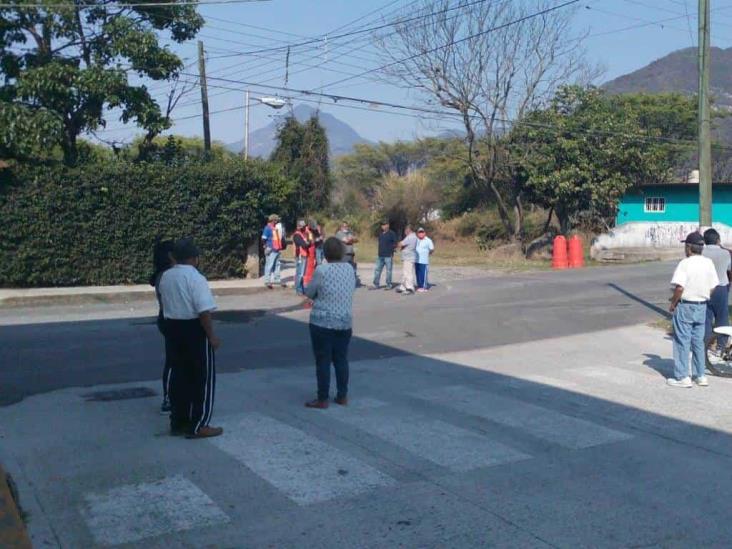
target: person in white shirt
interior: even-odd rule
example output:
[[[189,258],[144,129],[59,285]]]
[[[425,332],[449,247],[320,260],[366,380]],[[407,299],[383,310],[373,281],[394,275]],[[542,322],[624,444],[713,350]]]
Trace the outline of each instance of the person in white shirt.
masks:
[[[714,327],[729,326],[729,311],[728,307],[730,272],[732,268],[732,258],[729,251],[720,247],[720,235],[715,229],[709,228],[703,234],[705,245],[702,255],[713,261],[720,283],[713,289],[707,307],[707,312],[705,334],[705,342],[707,347],[712,339]],[[721,354],[727,348],[728,340],[727,336],[717,336],[716,349],[709,350],[715,355],[717,359],[721,359]],[[713,364],[710,369],[715,369]]]
[[[428,271],[430,255],[434,252],[434,242],[427,236],[424,228],[420,227],[417,232],[417,239],[416,251],[417,259],[415,264],[417,287],[417,292],[425,292],[429,290],[428,277]]]
[[[693,386],[689,373],[689,354],[691,350],[692,358],[693,376],[698,386],[707,387],[708,382],[705,372],[705,348],[704,337],[707,306],[712,290],[719,285],[719,279],[713,261],[703,255],[704,239],[700,233],[692,232],[684,239],[686,256],[676,267],[671,281],[674,291],[669,309],[673,316],[673,338],[674,376],[667,379],[668,386],[688,388]]]
[[[221,343],[215,333],[211,313],[217,308],[206,278],[197,270],[199,251],[190,239],[177,241],[172,252],[177,264],[162,274],[159,285],[163,312],[165,318],[167,346],[171,355],[172,379],[170,391],[171,417],[171,435],[184,435],[188,438],[203,438],[217,436],[223,433],[223,428],[209,426],[213,408],[215,388],[215,351]]]

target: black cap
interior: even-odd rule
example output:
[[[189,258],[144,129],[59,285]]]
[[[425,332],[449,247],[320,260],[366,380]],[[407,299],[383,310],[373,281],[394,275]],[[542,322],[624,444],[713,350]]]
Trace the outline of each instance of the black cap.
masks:
[[[188,259],[200,256],[200,252],[193,242],[192,238],[185,238],[177,241],[174,246],[173,251],[173,255],[177,262],[182,262],[188,260]]]
[[[687,244],[698,245],[704,245],[704,237],[697,231],[688,234],[686,239],[680,241]]]

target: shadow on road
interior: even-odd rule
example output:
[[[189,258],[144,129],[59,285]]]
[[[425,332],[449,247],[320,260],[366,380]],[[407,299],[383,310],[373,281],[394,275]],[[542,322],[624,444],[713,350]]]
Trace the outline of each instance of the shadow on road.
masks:
[[[608,283],[607,286],[612,288],[616,290],[627,297],[666,318],[669,319],[671,318],[671,314],[667,310],[656,305],[636,295],[613,283]]]

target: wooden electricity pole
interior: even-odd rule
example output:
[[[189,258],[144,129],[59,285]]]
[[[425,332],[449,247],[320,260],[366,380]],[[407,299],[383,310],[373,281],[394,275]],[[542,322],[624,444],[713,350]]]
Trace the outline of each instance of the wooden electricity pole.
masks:
[[[199,73],[201,93],[203,120],[204,144],[205,153],[209,153],[211,149],[210,124],[206,74],[205,70],[204,47],[202,41],[198,41]]]
[[[699,167],[699,200],[700,226],[706,228],[712,226],[712,169],[709,90],[710,68],[710,0],[699,0],[698,60],[699,68],[698,145]]]

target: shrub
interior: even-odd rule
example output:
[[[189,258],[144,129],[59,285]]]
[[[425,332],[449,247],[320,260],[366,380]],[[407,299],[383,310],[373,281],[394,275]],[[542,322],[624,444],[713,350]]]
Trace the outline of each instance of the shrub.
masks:
[[[243,276],[247,247],[258,235],[267,214],[274,212],[293,218],[292,203],[294,185],[275,167],[266,162],[234,160],[214,163],[190,163],[180,166],[168,166],[161,163],[131,163],[120,161],[82,165],[75,168],[57,166],[19,166],[0,177],[0,285],[16,287],[144,283],[150,275],[153,243],[156,237],[169,238],[192,236],[202,250],[201,269],[211,278]]]

